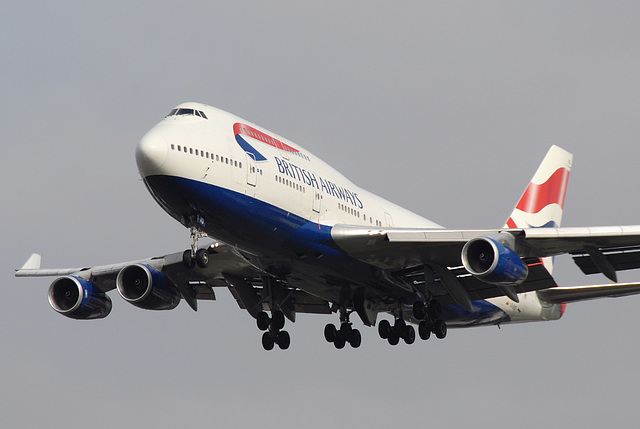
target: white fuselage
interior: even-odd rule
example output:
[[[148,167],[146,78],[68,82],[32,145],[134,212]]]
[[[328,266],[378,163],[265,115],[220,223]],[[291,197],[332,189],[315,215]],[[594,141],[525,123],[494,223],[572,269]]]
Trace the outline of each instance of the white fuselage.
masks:
[[[179,106],[144,136],[138,146],[136,156],[139,170],[151,192],[162,207],[175,218],[190,228],[202,219],[202,228],[217,238],[255,253],[270,249],[277,252],[277,248],[289,239],[287,235],[300,228],[327,230],[337,224],[360,225],[374,229],[389,227],[442,228],[437,224],[358,187],[329,165],[294,143],[238,117],[213,107],[197,103],[186,103]],[[563,314],[561,306],[544,306],[534,292],[521,295],[520,304],[503,297],[484,301],[493,308],[500,309],[506,316],[503,321],[527,321],[557,319]],[[160,186],[165,187],[164,194],[157,190]],[[450,326],[456,326],[456,321],[449,321]],[[208,197],[199,198],[206,191]],[[460,325],[475,324],[464,321]]]

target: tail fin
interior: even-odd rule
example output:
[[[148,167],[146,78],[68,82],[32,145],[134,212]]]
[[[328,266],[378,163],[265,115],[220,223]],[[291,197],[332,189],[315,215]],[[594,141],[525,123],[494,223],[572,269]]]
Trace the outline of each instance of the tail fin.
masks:
[[[572,154],[559,147],[554,145],[549,150],[509,218],[505,226],[510,228],[559,227],[561,223],[569,176],[573,158]],[[552,261],[548,257],[543,262],[548,271],[552,272]]]

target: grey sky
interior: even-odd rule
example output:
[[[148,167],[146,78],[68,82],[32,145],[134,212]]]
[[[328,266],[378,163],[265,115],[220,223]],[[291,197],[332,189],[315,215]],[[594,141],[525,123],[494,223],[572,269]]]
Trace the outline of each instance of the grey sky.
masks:
[[[313,5],[291,2],[75,2],[53,5],[27,1],[4,6],[0,21],[0,115],[2,223],[0,227],[3,298],[0,302],[0,427],[162,427],[203,425],[337,427],[345,426],[512,427],[592,427],[637,421],[640,297],[572,304],[559,322],[451,331],[446,339],[392,347],[364,327],[362,348],[337,351],[321,337],[323,326],[338,317],[302,316],[288,328],[293,338],[290,351],[263,352],[254,320],[238,308],[227,290],[219,290],[217,302],[203,303],[195,314],[184,303],[172,312],[142,311],[115,296],[112,314],[102,321],[72,321],[53,312],[45,297],[51,279],[13,279],[13,270],[38,250],[46,267],[103,264],[179,251],[189,246],[188,233],[159,208],[138,178],[133,150],[140,137],[180,101],[199,101],[225,109],[288,138],[329,162],[359,185],[448,227],[501,227],[551,143],[575,153],[563,226],[638,224],[640,105],[640,5],[636,2],[389,2],[368,2],[366,6],[324,1]],[[584,277],[569,258],[557,259],[555,276],[562,285],[606,282],[603,276]],[[639,280],[638,272],[622,274],[622,280]]]

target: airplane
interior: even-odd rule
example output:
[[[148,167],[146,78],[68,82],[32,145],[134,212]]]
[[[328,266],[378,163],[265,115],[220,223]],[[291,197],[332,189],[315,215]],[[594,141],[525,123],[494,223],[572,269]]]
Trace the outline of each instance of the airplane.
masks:
[[[573,154],[552,145],[503,228],[480,230],[447,229],[359,187],[303,147],[246,120],[209,105],[191,102],[178,105],[140,140],[135,151],[137,167],[147,189],[163,210],[189,230],[191,244],[187,251],[110,265],[54,269],[41,269],[41,255],[35,254],[14,274],[18,277],[55,276],[48,292],[49,303],[56,312],[73,319],[99,319],[108,316],[113,304],[107,293],[115,288],[124,300],[140,308],[150,310],[173,310],[183,299],[195,311],[200,300],[216,300],[215,288],[228,288],[239,306],[256,319],[265,350],[290,348],[291,337],[285,328],[286,320],[294,322],[298,313],[337,314],[339,324],[326,324],[323,337],[338,349],[361,346],[362,335],[350,318],[355,313],[365,327],[377,326],[378,335],[392,345],[414,343],[415,339],[445,338],[449,328],[554,320],[564,315],[566,303],[604,297],[616,297],[640,293],[640,283],[558,287],[552,276],[552,257],[569,252],[584,274],[602,273],[616,283],[616,271],[640,268],[640,226],[572,228],[560,227]]]

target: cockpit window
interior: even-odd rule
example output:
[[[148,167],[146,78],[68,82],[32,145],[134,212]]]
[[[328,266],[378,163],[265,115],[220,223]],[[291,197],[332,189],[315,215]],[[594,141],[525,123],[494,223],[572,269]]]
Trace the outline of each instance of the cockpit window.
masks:
[[[205,119],[209,119],[208,118],[203,111],[187,108],[177,108],[177,109],[170,110],[172,111],[166,116],[168,117],[173,116],[177,116],[192,115],[201,117]]]

